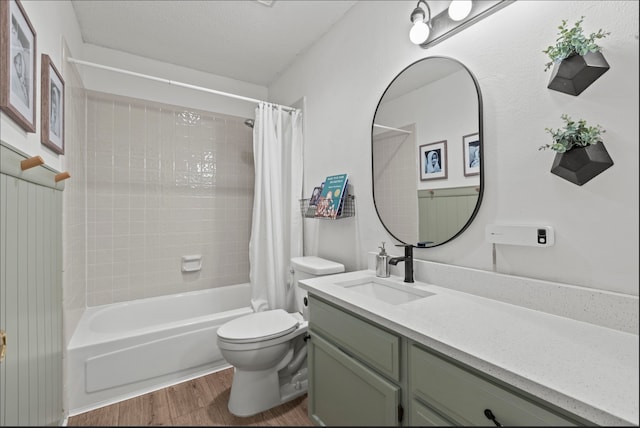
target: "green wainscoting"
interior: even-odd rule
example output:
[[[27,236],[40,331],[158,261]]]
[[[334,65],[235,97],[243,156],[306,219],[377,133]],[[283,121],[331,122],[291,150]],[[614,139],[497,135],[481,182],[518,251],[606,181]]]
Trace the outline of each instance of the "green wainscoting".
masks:
[[[419,241],[429,241],[437,243],[441,243],[449,239],[461,230],[471,216],[477,204],[478,198],[478,186],[470,186],[444,189],[418,190],[418,208],[419,224],[418,228],[419,236]]]
[[[22,171],[19,162],[27,158],[25,154],[3,142],[0,146],[0,329],[6,332],[6,357],[0,364],[0,426],[24,426],[61,425],[63,420],[62,319],[62,196],[63,182],[55,183],[56,171],[43,165]]]

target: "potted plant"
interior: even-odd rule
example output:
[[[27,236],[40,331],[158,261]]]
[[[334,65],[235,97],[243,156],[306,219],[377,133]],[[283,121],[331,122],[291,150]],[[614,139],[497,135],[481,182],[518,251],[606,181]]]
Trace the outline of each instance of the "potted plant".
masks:
[[[543,52],[548,55],[551,61],[545,64],[545,71],[553,67],[552,75],[549,83],[548,88],[573,95],[578,95],[608,70],[609,66],[601,52],[601,47],[596,44],[596,40],[606,37],[611,32],[606,32],[601,29],[587,37],[583,32],[582,25],[584,15],[571,28],[567,28],[567,21],[562,19],[562,24],[558,27],[559,33],[555,45],[548,46]]]
[[[552,137],[552,143],[540,146],[539,150],[551,149],[557,152],[551,169],[552,173],[578,185],[582,185],[613,165],[613,162],[602,141],[601,136],[605,131],[600,125],[588,126],[585,120],[573,121],[566,113],[561,116],[566,125],[562,128],[558,129],[544,128]]]

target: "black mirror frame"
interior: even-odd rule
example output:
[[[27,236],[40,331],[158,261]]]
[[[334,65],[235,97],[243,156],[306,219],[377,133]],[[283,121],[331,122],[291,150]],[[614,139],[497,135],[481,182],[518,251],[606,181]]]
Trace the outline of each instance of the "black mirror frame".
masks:
[[[453,58],[444,56],[430,56],[415,61],[404,68],[399,72],[389,84],[381,96],[374,113],[371,126],[371,150],[372,196],[375,210],[380,222],[393,239],[405,245],[411,244],[416,248],[434,248],[450,242],[464,232],[469,226],[475,218],[480,208],[483,197],[484,189],[484,149],[483,110],[482,97],[479,84],[473,73],[461,62]],[[453,61],[460,65],[468,74],[471,78],[475,86],[478,99],[478,131],[480,143],[480,168],[478,198],[476,205],[468,220],[457,233],[445,241],[424,247],[420,247],[413,243],[406,242],[398,238],[386,225],[380,215],[375,198],[375,184],[373,150],[373,135],[375,120],[380,104],[384,98],[389,89],[400,75],[409,68],[418,63],[430,59],[444,59]]]

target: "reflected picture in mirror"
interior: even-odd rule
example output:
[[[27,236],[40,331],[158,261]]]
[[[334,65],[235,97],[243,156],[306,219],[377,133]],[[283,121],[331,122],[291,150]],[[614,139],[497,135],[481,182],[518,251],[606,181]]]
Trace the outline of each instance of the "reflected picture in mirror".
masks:
[[[482,109],[480,92],[476,79],[460,61],[444,57],[429,57],[415,62],[400,72],[387,87],[378,104],[372,126],[372,170],[374,202],[379,218],[389,233],[401,243],[432,247],[441,245],[460,235],[472,221],[479,208],[483,190],[483,166]]]
[[[463,136],[464,175],[467,176],[478,175],[480,168],[480,142],[478,133]]]
[[[426,144],[420,146],[418,155],[420,160],[420,180],[424,181],[436,179],[447,179],[447,141],[441,141],[436,143]]]

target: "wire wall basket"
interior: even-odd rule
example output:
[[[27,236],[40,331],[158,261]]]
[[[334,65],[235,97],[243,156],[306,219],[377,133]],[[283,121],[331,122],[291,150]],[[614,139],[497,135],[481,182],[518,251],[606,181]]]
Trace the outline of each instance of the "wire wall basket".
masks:
[[[340,219],[355,216],[355,206],[354,195],[347,194],[344,200],[342,207],[339,212],[335,219]],[[301,199],[299,200],[301,215],[306,218],[314,218],[326,220],[334,220],[333,218],[320,216],[315,216],[316,207],[310,204],[310,199]]]

